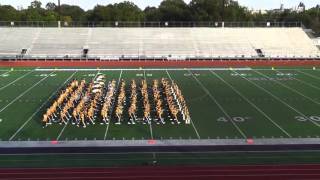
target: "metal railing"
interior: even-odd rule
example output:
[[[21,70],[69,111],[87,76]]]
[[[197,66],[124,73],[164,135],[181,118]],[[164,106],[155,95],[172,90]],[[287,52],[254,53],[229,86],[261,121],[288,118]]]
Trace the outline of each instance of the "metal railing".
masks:
[[[67,60],[74,60],[76,61],[81,60],[86,61],[90,60],[99,61],[107,60],[112,61],[127,60],[127,61],[134,60],[161,60],[165,61],[176,60],[268,60],[273,59],[271,60],[282,59],[302,59],[309,60],[307,59],[316,60],[320,60],[320,54],[318,55],[309,56],[289,55],[282,55],[278,56],[274,55],[267,55],[263,57],[259,57],[258,55],[254,56],[227,56],[192,56],[188,55],[184,56],[170,56],[172,57],[164,56],[110,56],[97,56],[93,55],[87,56],[76,55],[70,56],[41,56],[33,55],[35,56],[27,55],[23,56],[19,55],[13,56],[15,55],[0,55],[0,61],[5,61],[34,60],[43,61],[52,60],[56,61]]]
[[[170,27],[210,27],[214,28],[229,27],[303,27],[303,23],[294,21],[292,22],[278,22],[272,21],[268,22],[266,21],[256,22],[252,21],[242,22],[229,22],[207,21],[199,21],[195,22],[185,21],[158,22],[149,21],[147,22],[135,22],[119,21],[113,22],[109,21],[93,22],[84,22],[78,21],[68,22],[46,21],[0,21],[0,27],[163,27],[161,28]]]

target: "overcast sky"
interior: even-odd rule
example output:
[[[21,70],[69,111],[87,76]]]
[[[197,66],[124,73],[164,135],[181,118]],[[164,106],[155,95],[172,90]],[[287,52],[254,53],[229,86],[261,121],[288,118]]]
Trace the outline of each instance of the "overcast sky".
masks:
[[[316,6],[318,4],[320,4],[320,0],[238,0],[240,4],[249,7],[249,9],[270,9],[279,8],[281,3],[283,3],[284,4],[286,8],[296,7],[301,1],[304,2],[307,7],[308,8]],[[92,9],[96,4],[100,4],[104,5],[106,4],[120,2],[124,0],[61,0],[61,3],[72,4],[80,6],[84,9],[89,10],[87,9]],[[4,5],[5,4],[9,4],[17,8],[18,6],[26,8],[30,3],[33,0],[0,0],[0,4]],[[161,0],[128,0],[133,2],[143,9],[147,6],[157,6],[160,4]],[[41,1],[44,5],[48,2],[56,2],[59,0],[41,0]],[[190,0],[183,0],[189,4]]]

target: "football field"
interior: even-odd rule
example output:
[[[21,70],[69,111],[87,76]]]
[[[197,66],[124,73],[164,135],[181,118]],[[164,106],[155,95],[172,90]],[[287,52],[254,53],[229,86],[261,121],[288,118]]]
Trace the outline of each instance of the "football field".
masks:
[[[80,140],[130,140],[171,139],[175,140],[184,139],[244,139],[309,138],[318,138],[320,134],[320,70],[300,67],[283,68],[277,67],[273,69],[269,68],[249,68],[173,69],[59,69],[2,68],[0,72],[0,141],[48,141],[57,140],[61,141]],[[57,124],[44,128],[41,122],[44,113],[58,93],[62,89],[73,79],[85,79],[89,82],[98,73],[104,74],[107,81],[115,80],[118,82],[122,79],[128,82],[133,79],[137,80],[146,79],[151,86],[153,79],[167,78],[177,83],[184,96],[191,115],[191,124],[158,124],[154,123],[148,124],[138,123],[134,125],[125,124],[117,125],[112,122],[107,125],[96,124],[83,128],[70,125],[61,125]]]

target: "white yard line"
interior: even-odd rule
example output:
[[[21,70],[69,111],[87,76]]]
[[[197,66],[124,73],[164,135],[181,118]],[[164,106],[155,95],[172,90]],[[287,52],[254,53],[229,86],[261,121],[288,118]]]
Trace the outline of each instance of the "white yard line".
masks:
[[[67,124],[64,125],[64,126],[55,140],[57,140],[58,141],[62,135],[67,126]]]
[[[307,96],[296,90],[278,81],[273,79],[266,75],[260,72],[253,70],[255,72],[268,79],[269,79],[274,82],[292,91],[293,92],[294,92],[314,103],[318,105],[320,105],[320,102],[316,101],[312,98]]]
[[[152,123],[150,123],[149,126],[150,131],[151,139],[154,139],[153,134]],[[145,70],[143,70],[144,72],[144,77],[147,82],[147,78],[146,75]],[[148,85],[148,82],[147,83]],[[148,92],[147,91],[147,93],[148,93]],[[149,102],[149,99],[148,100]]]
[[[12,71],[10,70],[5,72],[1,74],[0,75],[0,76],[4,75]]]
[[[247,136],[245,134],[240,128],[232,119],[231,117],[225,110],[212,94],[210,92],[203,84],[199,79],[194,76],[192,72],[189,69],[189,72],[199,85],[201,86],[205,93],[209,94],[208,95],[211,99],[220,109],[230,121],[233,125],[238,131],[242,136],[243,138],[247,139]]]
[[[300,73],[305,74],[305,75],[315,79],[320,80],[320,77],[318,77],[309,73],[304,72],[300,70],[294,70]]]
[[[73,77],[76,72],[74,72],[59,88],[51,94],[49,98],[47,98],[47,100],[34,112],[16,132],[10,137],[9,141],[12,141],[17,134],[27,125],[40,110],[46,105],[49,101],[61,88],[62,87]]]
[[[16,82],[25,77],[31,73],[35,71],[33,70],[31,71],[30,71],[27,73],[19,77],[8,84],[0,88],[0,91],[15,83]]]
[[[166,72],[170,80],[173,81],[173,79],[167,69],[166,68]]]
[[[199,134],[197,129],[194,124],[193,120],[191,118],[191,121],[190,121],[196,134],[199,140],[200,138],[201,140],[200,134]],[[169,72],[168,71],[167,69],[166,72],[170,80],[173,82],[173,80]]]
[[[269,91],[256,83],[246,78],[247,77],[239,76],[244,79],[258,88],[265,92],[271,96],[275,99],[277,100],[288,107],[292,110],[296,112],[297,113],[310,121],[315,125],[318,127],[320,127],[320,125],[316,122],[315,122],[307,117],[307,116],[298,110],[291,106],[287,103]],[[233,72],[237,73],[236,71]]]
[[[35,71],[36,70],[36,68],[32,69],[30,68],[31,69],[19,70],[19,69],[14,69],[14,72],[29,72],[29,71]],[[8,70],[0,70],[0,72],[3,72]],[[38,67],[37,67],[38,68]]]
[[[117,89],[116,91],[118,91],[118,90],[122,76],[123,72],[123,70],[121,70],[120,73],[118,80],[117,86],[116,90]],[[107,126],[104,136],[104,140],[106,140],[108,133],[109,127],[111,123],[111,121],[110,121]],[[114,107],[114,102],[115,104],[116,98],[113,103],[113,107]],[[112,108],[111,113],[113,112],[113,108]]]
[[[12,104],[15,102],[31,90],[43,81],[49,77],[50,77],[51,74],[55,72],[50,72],[52,73],[48,74],[49,75],[43,78],[32,86],[25,91],[21,94],[18,96],[8,104],[0,110],[0,114],[2,112]]]
[[[299,82],[308,86],[317,90],[320,90],[320,87],[318,87],[309,83],[302,80],[298,79],[294,77],[289,77]],[[280,71],[276,71],[276,72],[284,74],[284,73]]]
[[[289,137],[291,138],[292,136],[277,123],[261,109],[258,107],[245,96],[240,92],[233,86],[229,83],[227,82],[217,74],[215,72],[211,71],[210,72],[217,77],[228,86],[232,89],[240,96],[245,100],[253,107],[265,117],[274,125],[278,128],[285,134]]]

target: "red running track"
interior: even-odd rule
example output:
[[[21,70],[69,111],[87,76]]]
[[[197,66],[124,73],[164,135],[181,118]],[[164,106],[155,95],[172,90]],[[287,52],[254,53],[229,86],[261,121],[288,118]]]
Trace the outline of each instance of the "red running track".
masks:
[[[138,167],[116,168],[50,168],[28,169],[0,169],[0,179],[30,179],[34,180],[41,179],[53,180],[68,179],[86,179],[90,180],[99,179],[113,179],[154,180],[168,180],[172,179],[177,180],[189,180],[193,179],[198,180],[227,179],[232,179],[261,180],[265,180],[269,179],[273,180],[300,179],[320,179],[320,165],[263,165],[259,166],[222,166],[200,167]]]
[[[271,66],[320,66],[320,60],[213,60],[215,61],[207,60],[196,60],[188,61],[184,60],[176,61],[172,60],[168,61],[141,60],[123,61],[108,61],[110,60],[102,61],[96,61],[92,60],[88,61],[64,60],[59,61],[49,60],[45,61],[27,60],[22,61],[0,61],[0,67],[111,67],[123,67],[121,68],[130,67],[179,67],[183,68],[202,67],[248,67]]]

